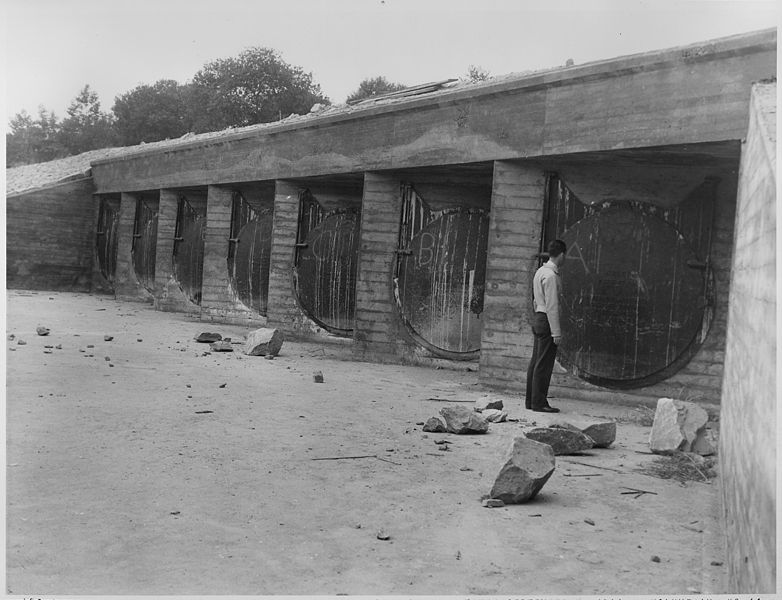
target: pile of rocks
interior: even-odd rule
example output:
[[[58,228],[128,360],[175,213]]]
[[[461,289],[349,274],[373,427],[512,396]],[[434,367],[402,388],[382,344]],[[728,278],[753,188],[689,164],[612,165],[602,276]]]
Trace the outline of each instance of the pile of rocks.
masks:
[[[281,331],[277,329],[267,328],[259,328],[249,333],[244,344],[244,354],[252,356],[264,356],[268,358],[273,357],[278,355],[284,342],[284,337]],[[233,352],[233,345],[231,338],[224,338],[220,333],[208,332],[203,332],[195,337],[195,341],[201,343],[209,343],[211,351],[220,352]]]

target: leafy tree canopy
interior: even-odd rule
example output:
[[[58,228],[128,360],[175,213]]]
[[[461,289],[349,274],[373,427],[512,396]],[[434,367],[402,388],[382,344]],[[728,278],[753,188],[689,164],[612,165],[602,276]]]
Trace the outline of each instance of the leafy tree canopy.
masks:
[[[286,63],[274,49],[255,47],[244,51],[237,57],[217,60],[207,63],[193,78],[191,104],[194,114],[194,127],[196,132],[210,131],[232,127],[237,127],[280,120],[292,113],[306,114],[315,103],[330,104],[329,99],[322,94],[319,86],[313,82],[311,73],[305,73],[302,68]]]
[[[91,89],[89,85],[85,85],[67,109],[67,116],[60,125],[59,137],[64,147],[72,154],[78,154],[90,150],[112,146],[117,141],[113,129],[113,118],[100,110],[100,104],[97,93]]]
[[[68,152],[62,144],[59,135],[59,124],[56,115],[40,105],[37,119],[34,119],[24,110],[14,116],[9,123],[10,132],[6,134],[6,166],[10,167],[46,161],[67,156]]]
[[[122,145],[133,145],[143,142],[150,142],[180,137],[191,130],[192,119],[189,101],[191,93],[190,86],[181,85],[174,80],[162,79],[151,85],[141,85],[117,97],[112,110],[115,116],[115,129]]]
[[[401,90],[408,86],[400,83],[391,83],[383,76],[377,76],[379,77],[367,78],[360,82],[359,87],[347,97],[346,102],[352,104],[367,98]]]

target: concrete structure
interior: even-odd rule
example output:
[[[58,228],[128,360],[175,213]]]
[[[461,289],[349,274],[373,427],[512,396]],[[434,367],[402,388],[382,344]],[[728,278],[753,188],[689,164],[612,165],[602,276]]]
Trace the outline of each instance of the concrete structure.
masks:
[[[762,393],[774,388],[772,326],[753,331],[748,305],[773,321],[774,264],[750,262],[756,240],[773,240],[775,175],[770,161],[761,91],[750,101],[753,85],[776,75],[776,32],[767,30],[661,51],[469,84],[438,84],[272,123],[143,145],[92,162],[95,264],[102,275],[92,275],[93,290],[108,285],[120,298],[154,302],[157,309],[190,313],[204,320],[279,327],[289,336],[346,340],[360,359],[456,366],[472,360],[485,384],[522,390],[531,347],[531,277],[549,240],[562,237],[570,248],[563,273],[564,339],[560,354],[565,373],[555,374],[552,396],[654,403],[663,396],[727,407],[722,421],[726,455],[726,508],[733,545],[732,578],[736,590],[763,591],[773,584],[772,541],[761,521],[773,505],[772,452],[756,453],[753,444],[770,438],[774,402]],[[9,285],[20,286],[47,258],[35,254],[26,237],[9,236]],[[83,260],[89,244],[79,240],[80,251],[68,256],[84,286],[90,277]],[[752,393],[758,398],[752,411],[742,405]],[[90,233],[83,206],[80,232]],[[729,361],[725,352],[742,347]]]
[[[749,128],[742,150],[736,223],[736,237],[733,257],[724,382],[722,393],[720,463],[723,486],[723,501],[729,542],[727,546],[731,592],[773,594],[776,590],[776,459],[778,392],[776,376],[777,355],[776,257],[777,202],[776,155],[776,83],[753,86]]]

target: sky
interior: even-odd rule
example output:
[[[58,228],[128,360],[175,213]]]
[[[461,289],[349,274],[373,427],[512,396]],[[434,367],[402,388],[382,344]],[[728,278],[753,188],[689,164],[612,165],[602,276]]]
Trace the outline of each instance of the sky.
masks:
[[[554,67],[572,59],[577,64],[692,43],[777,26],[780,2],[763,0],[323,0],[1,0],[0,16],[5,26],[3,76],[5,123],[22,109],[35,116],[40,105],[61,117],[85,83],[98,93],[103,111],[109,112],[117,95],[164,78],[186,83],[208,61],[235,56],[248,47],[265,46],[278,50],[286,62],[304,68],[333,103],[342,103],[364,78],[379,76],[408,85],[464,76],[473,64],[495,75]]]

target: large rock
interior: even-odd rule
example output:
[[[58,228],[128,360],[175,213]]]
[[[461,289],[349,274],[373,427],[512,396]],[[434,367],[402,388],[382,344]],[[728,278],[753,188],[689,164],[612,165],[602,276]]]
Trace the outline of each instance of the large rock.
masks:
[[[481,414],[473,410],[459,406],[453,407],[444,407],[439,411],[445,421],[446,428],[448,432],[459,434],[474,434],[487,433],[489,426],[488,421],[481,416]]]
[[[573,454],[590,449],[594,446],[594,441],[588,436],[579,430],[559,427],[540,427],[525,432],[526,437],[532,440],[551,446],[555,455],[564,455]]]
[[[594,421],[587,417],[569,421],[557,420],[551,422],[547,427],[554,428],[563,428],[581,432],[590,437],[594,443],[594,447],[601,448],[607,448],[616,440],[616,423],[612,421]]]
[[[267,355],[276,356],[279,352],[283,344],[284,337],[281,331],[277,329],[265,328],[259,328],[249,333],[245,344],[244,353],[253,356],[265,356]]]
[[[502,410],[504,406],[503,405],[503,401],[500,399],[483,398],[476,400],[474,410],[481,413],[485,410]]]
[[[507,421],[508,414],[507,411],[503,410],[493,409],[486,409],[481,412],[481,416],[491,423],[494,422],[498,423]]]
[[[441,420],[436,417],[430,417],[425,423],[423,427],[423,431],[428,432],[443,433],[447,431],[445,426]]]
[[[551,446],[522,437],[515,437],[512,442],[506,455],[505,463],[503,464],[490,492],[489,497],[502,500],[506,504],[527,502],[536,496],[554,471],[555,467],[554,453]]]
[[[708,415],[706,411],[695,403],[665,398],[659,398],[657,405],[654,420],[649,439],[649,445],[652,452],[660,454],[666,454],[678,451],[690,452],[700,432],[706,425],[708,421]]]
[[[203,332],[194,338],[196,342],[203,343],[211,343],[219,341],[223,339],[220,333],[207,332]]]

